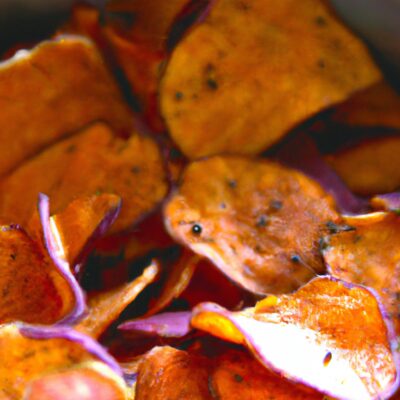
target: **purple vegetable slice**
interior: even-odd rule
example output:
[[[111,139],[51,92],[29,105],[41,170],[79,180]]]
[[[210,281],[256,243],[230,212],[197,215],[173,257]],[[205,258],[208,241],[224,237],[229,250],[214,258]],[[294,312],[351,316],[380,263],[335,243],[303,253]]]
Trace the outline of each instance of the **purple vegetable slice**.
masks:
[[[257,304],[255,308],[244,310],[240,312],[231,312],[213,303],[204,303],[193,310],[192,325],[220,338],[247,346],[265,366],[293,381],[303,383],[338,399],[354,400],[387,398],[397,389],[398,381],[396,342],[394,332],[377,298],[372,291],[364,287],[346,283],[329,277],[320,277],[313,280],[291,295],[269,296]]]

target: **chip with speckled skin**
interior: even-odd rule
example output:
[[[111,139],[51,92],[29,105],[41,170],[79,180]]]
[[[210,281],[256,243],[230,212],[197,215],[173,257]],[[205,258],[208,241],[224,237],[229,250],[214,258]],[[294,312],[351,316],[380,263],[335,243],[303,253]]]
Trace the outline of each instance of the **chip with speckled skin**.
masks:
[[[397,332],[400,333],[399,307],[400,279],[399,263],[400,259],[400,217],[393,213],[378,212],[344,219],[354,229],[346,232],[339,232],[330,236],[325,239],[327,245],[323,251],[323,255],[328,267],[328,272],[333,276],[351,282],[364,285],[373,288],[380,294],[383,304],[394,322]]]
[[[271,295],[257,303],[255,307],[236,312],[229,311],[213,303],[204,303],[194,308],[191,325],[223,339],[247,346],[265,366],[295,382],[303,383],[335,398],[353,400],[387,398],[395,391],[398,385],[398,373],[397,342],[393,328],[375,294],[369,289],[329,277],[318,277],[305,285],[293,294],[277,296]]]
[[[293,291],[316,275],[324,272],[324,266],[319,251],[319,239],[327,229],[327,222],[337,222],[341,219],[335,210],[333,199],[324,192],[318,184],[301,173],[264,159],[253,159],[237,156],[216,156],[208,159],[191,163],[184,172],[181,184],[166,204],[164,210],[167,229],[177,241],[187,246],[196,253],[208,258],[226,275],[236,283],[248,290],[257,293],[280,293]]]
[[[316,0],[296,1],[292,0],[215,0],[208,15],[191,29],[187,35],[176,47],[167,66],[160,88],[161,110],[172,137],[185,155],[192,158],[223,153],[256,154],[274,144],[296,125],[321,110],[346,99],[354,92],[365,88],[378,81],[381,76],[362,42],[357,38],[338,20],[326,1]]]

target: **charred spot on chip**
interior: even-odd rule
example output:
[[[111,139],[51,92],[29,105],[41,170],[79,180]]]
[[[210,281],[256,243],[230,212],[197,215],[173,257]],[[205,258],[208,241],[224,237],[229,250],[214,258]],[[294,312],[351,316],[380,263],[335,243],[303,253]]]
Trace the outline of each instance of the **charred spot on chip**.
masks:
[[[77,146],[72,144],[71,146],[70,144],[70,146],[66,148],[66,152],[69,153],[74,153],[72,152],[76,151]]]
[[[317,64],[319,68],[324,69],[326,66],[326,64],[324,60],[323,59],[319,59],[321,60],[318,60]]]
[[[178,91],[176,92],[175,93],[175,99],[178,101],[182,100],[184,96],[182,92]]]
[[[134,166],[131,168],[131,172],[134,174],[137,174],[141,172],[141,168],[138,166]]]
[[[324,358],[323,361],[323,365],[326,366],[329,364],[332,358],[332,354],[331,352],[327,352],[327,353]]]
[[[217,81],[213,78],[208,78],[206,81],[208,87],[212,90],[216,90],[218,89],[218,85]]]
[[[237,181],[234,179],[229,179],[227,182],[228,186],[232,189],[238,188],[237,187]]]
[[[279,200],[272,200],[269,205],[271,210],[274,211],[279,211],[283,206],[283,202]]]
[[[256,226],[261,228],[262,227],[266,227],[268,223],[268,217],[264,215],[262,215],[258,217],[256,224]]]
[[[201,225],[196,223],[196,224],[193,225],[191,229],[192,233],[197,236],[201,235],[202,231],[203,230]]]
[[[331,234],[335,234],[341,232],[347,232],[356,230],[356,228],[349,225],[344,224],[342,225],[335,224],[333,221],[328,221],[326,224],[326,225],[328,229]]]
[[[325,18],[321,16],[317,16],[315,19],[315,23],[319,26],[326,26],[327,22]]]
[[[234,374],[234,376],[233,376],[235,381],[239,383],[241,383],[243,381],[243,377],[242,376],[238,374]]]
[[[292,254],[290,258],[293,263],[297,264],[301,262],[301,257],[297,254]]]

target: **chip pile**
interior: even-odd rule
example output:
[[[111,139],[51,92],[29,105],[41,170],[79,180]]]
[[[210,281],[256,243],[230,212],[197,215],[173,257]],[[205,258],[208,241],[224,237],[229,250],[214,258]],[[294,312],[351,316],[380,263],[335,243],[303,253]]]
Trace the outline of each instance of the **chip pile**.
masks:
[[[75,5],[67,22],[55,33],[29,50],[8,51],[0,66],[0,190],[0,399],[55,400],[176,400],[184,399],[371,400],[399,398],[400,285],[400,191],[400,97],[380,71],[364,43],[345,26],[326,0],[176,0],[170,1],[112,0],[101,10],[86,4]]]

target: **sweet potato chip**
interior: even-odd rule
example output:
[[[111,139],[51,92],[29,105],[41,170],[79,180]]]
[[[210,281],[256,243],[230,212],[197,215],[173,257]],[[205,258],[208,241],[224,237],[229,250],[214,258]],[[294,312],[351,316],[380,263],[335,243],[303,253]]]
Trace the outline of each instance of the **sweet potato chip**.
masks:
[[[75,307],[76,298],[68,283],[57,269],[48,255],[44,253],[42,247],[28,236],[26,232],[17,226],[4,225],[0,227],[0,308],[0,322],[22,321],[32,323],[49,324],[57,322],[67,316]]]
[[[141,276],[130,282],[113,289],[96,293],[89,294],[88,299],[88,314],[80,321],[76,327],[77,330],[86,333],[92,337],[97,338],[106,330],[108,326],[118,318],[121,313],[137,296],[143,289],[155,280],[159,272],[158,264],[154,263],[146,268]]]
[[[99,344],[88,337],[69,328],[61,327],[36,327],[32,325],[10,324],[0,326],[0,394],[1,398],[21,399],[26,388],[32,381],[45,375],[67,369],[86,361],[96,360],[104,362],[116,373],[121,375],[121,370],[116,362]]]
[[[346,124],[352,126],[377,127],[400,128],[400,96],[385,81],[381,81],[362,91],[355,94],[342,104],[337,106],[332,117],[334,121]]]
[[[101,194],[77,199],[71,202],[64,211],[51,217],[51,223],[54,224],[60,239],[61,244],[64,250],[65,257],[70,265],[76,265],[89,250],[95,239],[104,235],[107,230],[117,217],[121,206],[121,200],[118,196],[111,194]]]
[[[24,398],[26,400],[69,400],[73,399],[86,400],[123,400],[128,399],[129,393],[124,381],[116,374],[105,365],[96,361],[92,361],[80,365],[62,372],[47,375],[32,382],[26,391]]]
[[[156,347],[145,355],[139,367],[136,389],[136,400],[176,400],[180,399],[201,400],[205,399],[210,400],[213,398],[208,388],[208,371],[207,358],[194,355],[168,347]]]
[[[138,371],[136,399],[166,399],[170,400],[187,399],[207,400],[218,399],[225,400],[248,399],[267,400],[274,399],[279,400],[322,399],[323,395],[297,384],[292,383],[268,371],[258,362],[242,351],[229,349],[223,351],[221,355],[211,358],[190,352],[186,352],[168,347],[157,347],[144,356]]]
[[[349,282],[365,285],[374,289],[380,294],[383,304],[395,323],[396,329],[400,335],[399,307],[400,279],[399,263],[400,259],[400,217],[392,213],[377,213],[352,218],[347,221],[354,229],[348,232],[339,232],[325,239],[326,245],[323,251],[324,258],[328,266],[328,271],[334,276]]]
[[[55,40],[44,42],[30,52],[20,51],[11,59],[0,64],[0,91],[2,95],[0,101],[1,114],[0,118],[2,150],[0,165],[0,175],[3,175],[18,166],[23,161],[57,140],[81,128],[94,120],[105,120],[118,130],[130,131],[132,124],[132,117],[103,61],[90,41],[77,36],[62,36]]]
[[[345,182],[350,189],[356,193],[363,195],[367,195],[390,192],[400,188],[400,163],[397,162],[400,149],[400,136],[385,136],[363,141],[359,144],[330,155],[325,158],[328,162]]]
[[[246,154],[257,154],[276,142],[297,124],[320,110],[345,99],[354,92],[377,82],[381,76],[367,52],[365,46],[338,21],[326,2],[319,0],[296,1],[292,0],[277,1],[271,0],[215,0],[208,16],[193,28],[174,50],[161,83],[160,95],[162,113],[173,138],[184,154],[191,158],[217,154],[223,152]]]
[[[303,385],[295,384],[279,376],[264,368],[259,362],[243,351],[234,350],[230,350],[218,357],[215,362],[215,366],[213,371],[209,378],[209,386],[215,397],[213,398],[231,400],[241,400],[248,399],[267,400],[271,399],[278,400],[321,400],[326,399],[322,394],[305,387]]]
[[[166,177],[160,152],[156,144],[151,139],[134,134],[127,140],[116,138],[108,127],[102,124],[95,124],[80,133],[62,141],[46,150],[33,159],[26,162],[0,183],[0,189],[3,194],[0,199],[0,214],[23,225],[28,221],[35,207],[38,192],[46,193],[52,200],[52,214],[60,212],[75,198],[89,196],[105,192],[115,194],[121,197],[122,201],[121,213],[112,228],[111,232],[127,229],[155,207],[163,198],[167,191]]]
[[[140,335],[144,335],[166,337],[182,337],[188,334],[191,330],[190,324],[191,312],[187,311],[182,311],[180,312],[168,312],[155,315],[146,318],[142,318],[125,322],[117,327],[121,330]]]
[[[296,382],[305,384],[339,399],[369,399],[388,398],[398,387],[397,356],[395,351],[397,344],[390,323],[385,318],[384,312],[373,293],[364,287],[348,284],[329,277],[319,277],[308,283],[292,295],[270,296],[258,303],[254,309],[246,309],[240,312],[231,312],[213,303],[204,303],[193,310],[192,325],[223,339],[246,345],[265,366]]]
[[[311,279],[315,274],[324,272],[324,266],[319,253],[318,242],[329,221],[338,221],[339,217],[334,208],[333,201],[316,183],[299,172],[289,169],[267,160],[253,160],[242,157],[226,156],[219,156],[191,163],[184,173],[181,186],[168,202],[164,210],[167,227],[174,238],[187,246],[193,251],[208,258],[225,274],[235,282],[251,292],[260,293],[279,293],[292,291]]]

